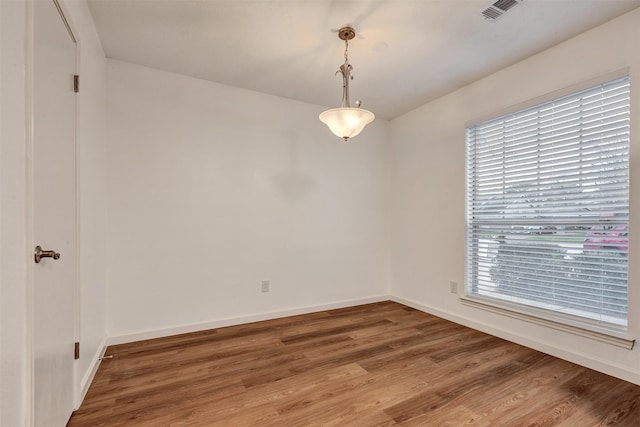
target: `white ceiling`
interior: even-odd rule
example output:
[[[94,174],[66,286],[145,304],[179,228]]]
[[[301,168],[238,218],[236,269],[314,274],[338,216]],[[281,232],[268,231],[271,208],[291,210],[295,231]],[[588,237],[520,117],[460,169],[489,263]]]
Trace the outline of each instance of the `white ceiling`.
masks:
[[[89,6],[107,57],[292,99],[333,107],[340,104],[342,79],[334,74],[343,62],[344,43],[336,37],[339,27],[351,24],[358,34],[349,44],[349,59],[354,68],[351,89],[352,104],[357,98],[380,118],[392,119],[431,100],[640,6],[640,0],[525,0],[494,22],[485,20],[481,13],[496,0],[89,0]]]

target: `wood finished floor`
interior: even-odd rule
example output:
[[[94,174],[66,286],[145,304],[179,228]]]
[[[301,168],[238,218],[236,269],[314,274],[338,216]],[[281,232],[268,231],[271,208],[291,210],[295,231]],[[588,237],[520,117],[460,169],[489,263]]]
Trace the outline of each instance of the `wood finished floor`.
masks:
[[[640,426],[640,387],[392,302],[383,302],[109,347],[108,352],[114,359],[103,361],[80,409],[74,413],[68,425],[75,426],[334,426],[557,426],[583,427],[599,425]]]

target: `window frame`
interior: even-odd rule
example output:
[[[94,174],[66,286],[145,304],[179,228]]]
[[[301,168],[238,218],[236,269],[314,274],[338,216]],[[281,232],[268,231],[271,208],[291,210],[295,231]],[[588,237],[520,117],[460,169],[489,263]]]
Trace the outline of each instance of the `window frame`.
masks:
[[[537,308],[533,306],[519,304],[471,293],[470,268],[469,262],[471,255],[469,245],[469,224],[468,220],[470,193],[474,190],[468,187],[469,178],[467,174],[465,185],[465,283],[460,300],[466,306],[487,310],[491,312],[578,335],[594,339],[598,341],[629,349],[633,348],[635,340],[630,337],[627,327],[618,327],[608,324],[603,326],[602,322],[596,321],[590,321],[590,319]],[[630,77],[629,69],[625,68],[542,96],[472,121],[465,123],[465,133],[470,127],[504,116],[534,107],[623,77]],[[465,135],[465,170],[468,175],[468,156],[469,144]],[[627,292],[627,303],[629,296]]]

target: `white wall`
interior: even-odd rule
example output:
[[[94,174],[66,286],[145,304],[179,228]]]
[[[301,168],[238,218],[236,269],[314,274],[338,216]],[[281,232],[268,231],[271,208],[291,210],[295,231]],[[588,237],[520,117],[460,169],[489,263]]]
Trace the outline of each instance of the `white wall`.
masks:
[[[0,426],[24,426],[29,422],[29,390],[30,374],[27,308],[26,182],[26,99],[25,95],[26,73],[26,4],[22,2],[0,2],[0,287]]]
[[[107,93],[106,58],[100,42],[88,7],[85,1],[64,1],[65,12],[78,40],[79,54],[78,58],[80,81],[80,91],[78,96],[77,149],[78,177],[79,259],[78,291],[79,317],[77,339],[80,343],[80,358],[75,366],[79,392],[82,396],[86,392],[106,342],[106,200],[106,156],[107,128],[106,97]]]
[[[108,288],[109,334],[120,341],[206,327],[221,321],[237,322],[279,315],[307,307],[320,307],[388,295],[388,257],[384,229],[385,222],[386,144],[388,122],[377,120],[349,144],[344,144],[317,119],[321,107],[110,60],[108,64],[109,169]],[[260,293],[262,279],[271,280],[271,293]]]
[[[391,171],[394,188],[390,198],[392,209],[392,293],[397,299],[464,324],[474,327],[640,384],[640,346],[630,351],[461,305],[457,297],[449,292],[449,280],[455,280],[462,286],[464,282],[465,218],[465,124],[521,103],[628,66],[632,81],[632,129],[640,129],[640,85],[640,51],[637,46],[640,36],[640,8],[632,12],[430,103],[391,122]],[[638,132],[631,131],[631,203],[629,295],[630,331],[636,338],[640,338],[640,313],[633,308],[640,307],[640,265],[636,242],[640,232],[640,182],[633,177],[640,176],[640,137]]]

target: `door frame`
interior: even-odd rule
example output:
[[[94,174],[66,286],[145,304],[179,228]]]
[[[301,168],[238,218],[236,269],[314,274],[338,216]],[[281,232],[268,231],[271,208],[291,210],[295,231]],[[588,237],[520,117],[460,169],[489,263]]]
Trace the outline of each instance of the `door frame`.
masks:
[[[34,345],[35,303],[34,274],[35,264],[33,258],[33,251],[36,244],[34,236],[34,126],[34,66],[35,44],[34,19],[34,2],[39,1],[50,1],[54,3],[71,38],[75,43],[75,74],[79,74],[80,64],[80,42],[69,12],[64,0],[26,0],[26,53],[25,57],[26,67],[25,73],[26,125],[25,133],[26,175],[26,285],[26,352],[29,358],[26,378],[28,398],[27,417],[29,426],[34,426],[35,420],[35,356]],[[75,220],[75,267],[73,282],[74,341],[78,342],[80,338],[80,294],[79,279],[80,275],[79,256],[80,208],[78,175],[78,125],[79,103],[77,94],[75,100],[74,138],[74,163]],[[74,363],[72,380],[72,396],[74,409],[78,409],[80,402],[80,387],[78,379],[77,365]],[[70,357],[74,356],[70,351]]]

